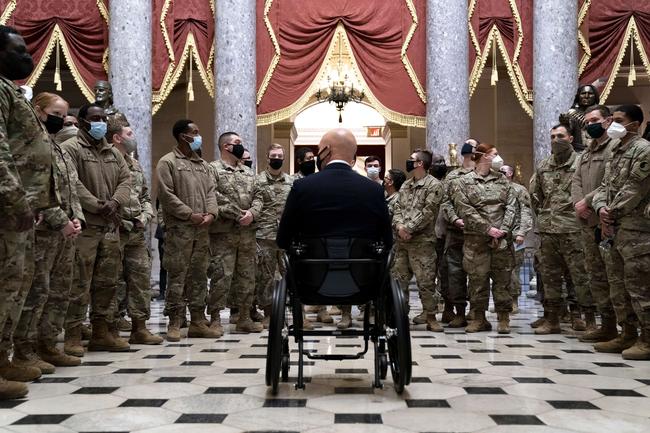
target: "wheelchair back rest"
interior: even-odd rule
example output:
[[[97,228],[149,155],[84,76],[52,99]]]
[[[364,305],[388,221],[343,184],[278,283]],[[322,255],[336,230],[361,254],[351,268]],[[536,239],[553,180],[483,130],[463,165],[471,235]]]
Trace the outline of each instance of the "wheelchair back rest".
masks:
[[[367,301],[376,297],[386,269],[386,259],[384,251],[378,246],[377,242],[366,239],[344,238],[324,238],[320,239],[308,239],[300,242],[300,247],[290,253],[293,275],[298,293],[304,303],[315,302],[322,302],[327,298],[331,298],[329,303],[345,303],[347,298],[354,299],[354,302]]]

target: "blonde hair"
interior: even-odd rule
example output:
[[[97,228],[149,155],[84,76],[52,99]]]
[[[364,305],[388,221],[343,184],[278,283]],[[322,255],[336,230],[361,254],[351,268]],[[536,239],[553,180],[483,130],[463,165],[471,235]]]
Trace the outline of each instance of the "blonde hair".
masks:
[[[284,149],[282,145],[275,143],[273,143],[268,147],[267,152],[267,157],[269,156],[271,151],[275,149],[282,149],[284,153]]]
[[[32,105],[36,108],[36,107],[42,110],[50,106],[58,100],[60,100],[68,104],[62,97],[56,94],[47,92],[42,92],[36,95],[32,101]]]

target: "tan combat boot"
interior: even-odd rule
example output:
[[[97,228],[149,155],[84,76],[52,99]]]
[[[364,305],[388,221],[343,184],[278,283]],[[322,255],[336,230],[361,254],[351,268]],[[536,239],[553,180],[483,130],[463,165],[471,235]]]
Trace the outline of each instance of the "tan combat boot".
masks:
[[[120,316],[116,323],[118,331],[128,332],[132,330],[132,325],[124,316]]]
[[[485,311],[478,311],[474,310],[474,319],[470,321],[468,325],[465,329],[465,332],[472,333],[484,331],[488,331],[492,330],[492,326],[487,320],[485,315]]]
[[[332,315],[341,315],[342,312],[341,311],[339,307],[335,305],[331,306],[330,305],[329,314]]]
[[[509,313],[507,312],[498,312],[497,315],[498,318],[497,331],[500,334],[509,334],[511,331],[509,324]]]
[[[456,312],[454,319],[448,324],[449,328],[461,328],[466,327],[468,324],[466,317],[465,308],[466,307],[457,305],[455,308]]]
[[[188,330],[188,337],[193,338],[219,338],[222,334],[220,335],[215,329],[211,329],[207,320],[204,315],[203,311],[195,311],[190,313],[191,315],[191,319]]]
[[[32,345],[27,342],[22,341],[20,342],[14,342],[14,350],[12,362],[15,366],[24,367],[35,367],[39,369],[42,374],[53,374],[55,371],[55,366],[42,360],[36,353]]]
[[[341,306],[342,313],[341,314],[341,319],[337,324],[337,329],[347,329],[351,326],[352,322],[351,311],[351,306]]]
[[[623,359],[630,360],[650,360],[650,332],[642,330],[641,335],[633,346],[623,351],[622,354]]]
[[[561,331],[559,315],[557,312],[548,312],[545,322],[540,326],[535,329],[535,334],[540,335],[557,334],[561,334]]]
[[[262,324],[258,322],[254,322],[251,318],[249,312],[251,311],[246,307],[239,307],[239,316],[238,320],[236,324],[235,330],[239,332],[250,333],[257,333],[262,332],[263,328]]]
[[[623,323],[621,334],[615,338],[609,341],[601,342],[594,344],[594,348],[597,352],[608,353],[621,353],[635,344],[637,340],[637,329],[635,325],[627,323]]]
[[[92,321],[92,335],[88,345],[88,351],[102,351],[117,352],[128,351],[130,348],[129,344],[124,340],[120,338],[115,338],[111,328],[109,330],[109,325],[104,319],[96,319]],[[117,333],[117,329],[115,325],[115,330]]]
[[[27,386],[23,383],[15,381],[10,381],[3,379],[5,378],[0,377],[0,400],[4,400],[15,399],[23,397],[27,395],[28,391]]]
[[[64,350],[65,354],[72,356],[79,357],[84,357],[84,348],[81,341],[82,337],[82,325],[79,325],[65,330],[64,346]]]
[[[236,324],[239,319],[239,309],[234,307],[232,308],[230,308],[230,312],[229,323],[232,324]]]
[[[454,311],[454,307],[453,305],[446,302],[445,301],[444,308],[440,322],[445,323],[450,323],[455,318]]]
[[[515,315],[519,313],[518,298],[519,297],[513,297],[512,304],[512,310],[510,313],[510,314]]]
[[[80,335],[80,339],[82,340],[89,341],[92,335],[92,330],[90,325],[83,324],[81,325],[80,326],[80,330],[81,334]]]
[[[319,306],[319,309],[317,313],[317,322],[319,322],[329,324],[333,323],[333,319],[327,310],[327,306]]]
[[[444,332],[444,330],[442,326],[436,319],[436,314],[434,313],[429,313],[427,316],[426,328],[428,331],[435,332]]]
[[[41,370],[35,367],[23,367],[14,365],[12,361],[9,361],[7,352],[3,351],[0,354],[0,376],[8,381],[29,382],[37,379],[41,377]]]
[[[530,325],[533,329],[537,328],[541,326],[546,322],[548,315],[548,314],[545,309],[543,316],[544,317],[539,318],[531,323]]]
[[[145,320],[132,318],[132,326],[129,341],[130,344],[157,345],[163,343],[163,338],[157,335],[154,335],[147,329]]]
[[[264,319],[262,320],[262,324],[264,329],[268,329],[270,323],[271,311],[271,305],[268,305],[263,308],[264,315]]]
[[[416,316],[412,319],[413,323],[417,325],[421,324],[425,324],[428,313],[426,310],[423,310],[420,314]]]
[[[250,310],[250,316],[253,321],[261,323],[263,319],[263,316],[254,305]]]
[[[39,341],[37,349],[39,355],[41,359],[55,366],[60,367],[77,366],[81,364],[81,358],[75,356],[71,356],[64,353],[57,349],[55,341]]]
[[[584,342],[605,342],[616,338],[618,335],[616,320],[614,314],[605,314],[601,316],[601,327],[591,330],[587,330],[583,335],[578,338],[579,341]]]
[[[181,317],[175,315],[169,316],[169,322],[167,331],[166,340],[170,342],[176,342],[180,341],[180,337]]]
[[[582,315],[579,309],[578,309],[571,311],[571,328],[575,331],[584,331],[587,329],[586,322],[582,319]]]

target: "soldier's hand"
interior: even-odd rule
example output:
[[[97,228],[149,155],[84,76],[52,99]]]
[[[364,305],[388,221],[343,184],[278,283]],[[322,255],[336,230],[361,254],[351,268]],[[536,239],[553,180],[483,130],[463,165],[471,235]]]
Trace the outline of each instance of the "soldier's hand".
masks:
[[[82,229],[81,223],[77,218],[73,218],[75,219],[72,219],[73,225],[74,223],[76,230],[77,228],[80,233]]]
[[[592,210],[587,203],[585,199],[581,199],[583,200],[578,201],[574,206],[578,217],[586,220],[587,219],[593,215],[593,211]]]
[[[74,221],[69,221],[60,231],[66,239],[72,239],[77,237],[80,231],[80,229],[78,230],[75,226],[73,222]]]
[[[245,210],[247,211],[243,212],[241,217],[239,221],[240,225],[244,226],[248,226],[253,222],[254,218],[252,212],[249,210]]]
[[[605,207],[604,207],[599,210],[599,215],[601,223],[605,225],[611,225],[614,223],[614,219],[612,217],[609,209]]]
[[[398,236],[403,240],[410,240],[412,237],[411,233],[407,231],[405,227],[404,226],[400,226],[398,229]]]
[[[498,239],[504,236],[505,234],[505,232],[499,229],[492,227],[490,227],[487,234],[491,237],[495,239]]]
[[[214,215],[210,214],[204,214],[203,216],[203,220],[199,227],[203,227],[208,226],[214,221]]]
[[[204,220],[204,216],[202,214],[198,213],[192,213],[190,217],[190,220],[193,225],[197,225],[197,226],[202,224]]]
[[[145,228],[144,224],[140,221],[135,219],[134,226],[137,230],[144,230]]]
[[[99,210],[99,212],[102,216],[107,217],[115,214],[119,208],[119,204],[114,200],[110,200],[103,203]]]
[[[524,242],[524,237],[520,235],[517,235],[515,239],[515,243],[518,245],[522,245]]]
[[[605,238],[613,238],[614,236],[614,230],[613,226],[605,224],[601,225],[602,236]]]
[[[465,226],[464,223],[463,219],[459,218],[454,221],[454,225],[460,229],[464,229]]]
[[[16,231],[23,232],[31,229],[34,225],[34,215],[30,210],[20,215],[16,216]]]

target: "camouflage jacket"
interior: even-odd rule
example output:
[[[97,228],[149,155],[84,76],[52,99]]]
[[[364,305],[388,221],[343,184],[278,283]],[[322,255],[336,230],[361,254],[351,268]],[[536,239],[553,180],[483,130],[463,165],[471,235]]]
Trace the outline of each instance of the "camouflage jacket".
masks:
[[[508,181],[502,173],[492,170],[485,177],[472,170],[457,180],[455,184],[454,205],[465,224],[464,234],[482,235],[488,237],[487,233],[491,227],[500,229],[508,233],[512,233],[515,227],[516,213],[516,194]]]
[[[525,237],[527,234],[533,227],[533,216],[531,206],[531,200],[528,191],[524,186],[517,183],[511,182],[511,187],[516,195],[516,209],[515,222],[513,230],[513,236],[515,237],[520,236]]]
[[[537,217],[539,233],[571,233],[581,230],[575,211],[571,197],[572,180],[578,165],[579,155],[573,151],[568,160],[559,166],[555,161],[554,155],[550,155],[539,164],[531,181],[530,187],[531,203]]]
[[[131,174],[131,182],[130,195],[128,201],[121,207],[121,216],[122,218],[121,227],[128,231],[132,231],[135,225],[135,221],[139,221],[143,226],[147,226],[153,218],[154,214],[150,194],[143,171],[137,160],[126,154],[124,158]]]
[[[59,199],[53,180],[53,151],[50,138],[45,128],[38,118],[32,106],[24,97],[19,87],[9,80],[0,75],[0,208],[5,216],[12,218],[30,211],[34,212],[57,206]]]
[[[63,151],[58,144],[52,143],[54,158],[53,168],[55,185],[60,197],[61,204],[57,207],[48,209],[43,211],[43,219],[45,224],[36,227],[39,229],[47,229],[57,231],[63,229],[68,222],[75,218],[85,223],[82,207],[77,192],[78,177],[72,161],[69,154]]]
[[[77,136],[68,140],[61,145],[64,151],[69,153],[74,164],[78,175],[77,190],[87,224],[99,226],[106,226],[109,222],[98,213],[101,206],[100,202],[114,200],[122,207],[127,203],[130,194],[131,178],[127,165],[121,153],[104,139],[98,147],[89,141],[89,135],[84,131],[80,129]]]
[[[603,180],[593,197],[592,206],[597,212],[601,208],[606,206],[615,220],[615,224],[623,228],[640,231],[650,232],[650,219],[645,211],[650,205],[650,143],[639,136],[635,136],[625,143],[619,142],[612,146],[610,158],[606,164]]]
[[[218,207],[220,211],[218,219],[210,226],[210,233],[218,233],[229,232],[235,229],[251,230],[255,228],[255,222],[249,226],[243,227],[239,225],[239,220],[244,212],[251,209],[253,202],[253,188],[255,181],[255,176],[252,170],[240,163],[235,168],[227,164],[222,160],[217,160],[209,163],[212,178],[215,186],[215,193]]]
[[[254,187],[254,198],[251,209],[257,224],[256,238],[260,239],[275,240],[280,218],[283,212],[287,197],[291,189],[293,182],[292,176],[282,173],[277,177],[273,176],[266,170],[256,176]]]
[[[394,216],[396,207],[397,206],[397,202],[399,198],[399,192],[396,192],[386,198],[386,202],[389,212],[391,219],[392,220]]]
[[[208,213],[218,217],[218,209],[209,164],[194,153],[188,159],[176,146],[173,151],[163,156],[159,161],[156,168],[156,174],[158,185],[158,198],[161,210],[160,217],[162,221],[164,213],[164,224],[166,228],[171,227],[192,225],[190,218],[192,213]]]
[[[435,226],[437,217],[443,197],[443,188],[441,182],[432,176],[428,174],[420,180],[412,178],[407,180],[402,186],[399,192],[394,209],[393,220],[393,227],[396,231],[399,225],[403,225],[412,236],[411,242],[421,240],[432,241],[436,241]]]
[[[453,224],[457,220],[461,218],[454,207],[454,193],[455,195],[454,185],[458,179],[472,171],[472,169],[461,167],[459,167],[448,173],[443,180],[443,186],[445,195],[441,207],[441,211],[444,219],[447,224],[447,230],[460,232],[463,231]]]
[[[596,140],[592,140],[590,144],[578,158],[577,166],[572,180],[571,195],[572,201],[574,205],[581,200],[585,198],[586,203],[591,207],[595,192],[602,182],[605,170],[606,163],[610,156],[610,148],[619,141],[617,140],[608,139],[599,145]],[[582,224],[591,227],[598,225],[599,219],[595,212],[588,220],[578,219]]]

